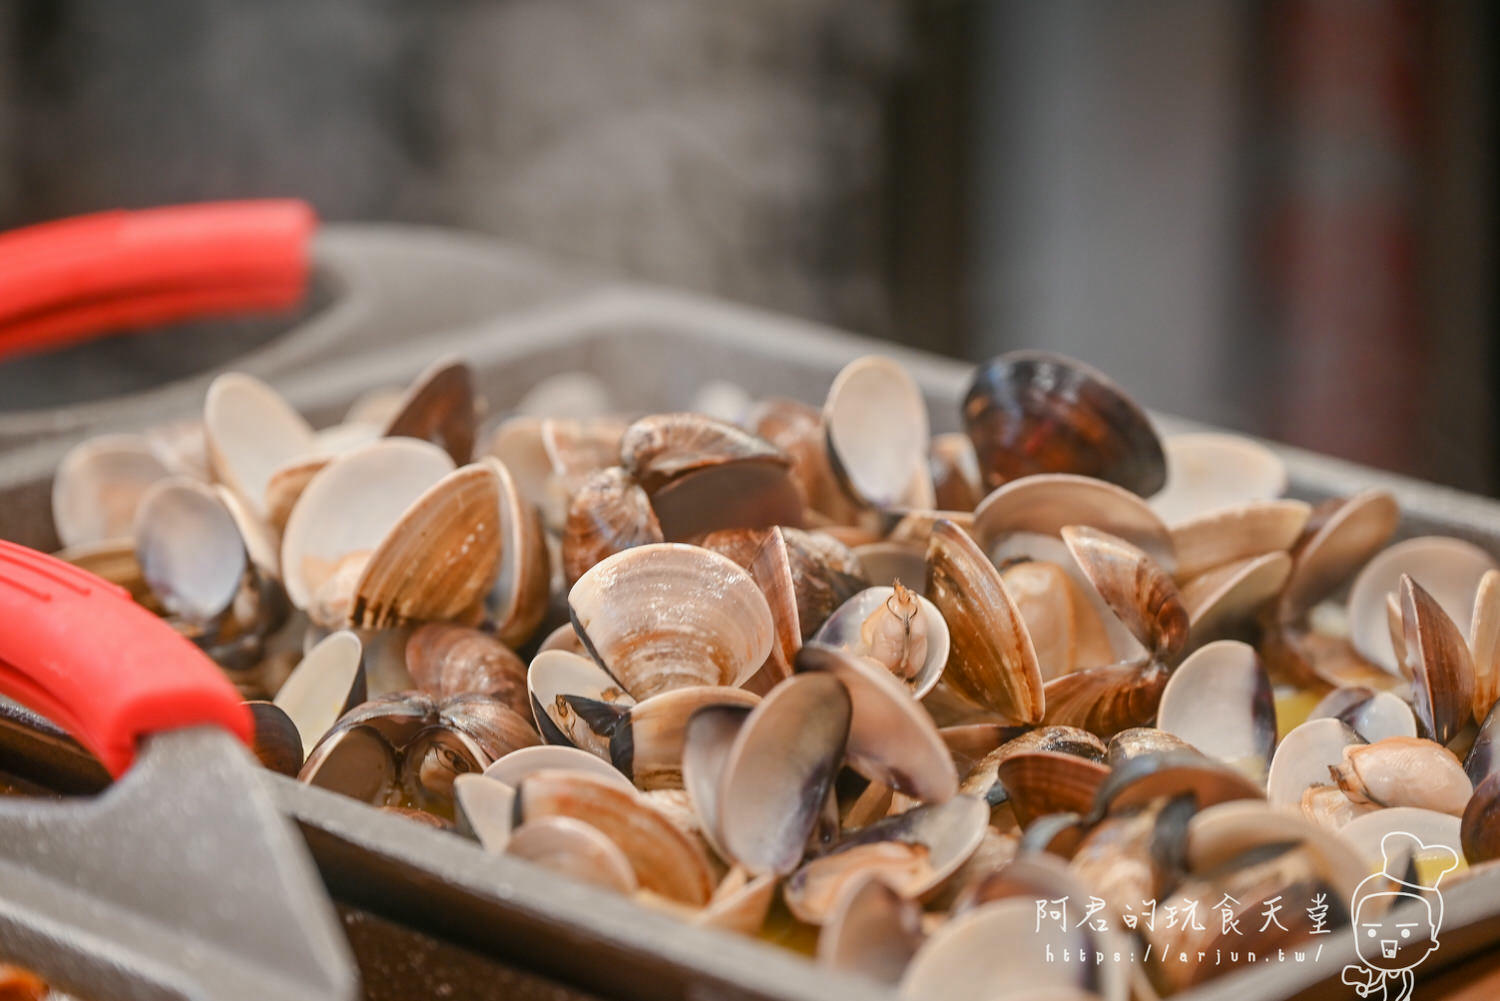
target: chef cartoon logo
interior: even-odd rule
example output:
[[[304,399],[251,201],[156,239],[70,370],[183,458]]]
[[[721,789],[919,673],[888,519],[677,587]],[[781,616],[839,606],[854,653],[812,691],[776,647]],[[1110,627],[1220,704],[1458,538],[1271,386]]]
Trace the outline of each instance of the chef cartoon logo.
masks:
[[[1415,981],[1413,970],[1438,948],[1438,937],[1443,917],[1443,899],[1437,887],[1443,876],[1458,866],[1457,854],[1448,846],[1428,845],[1409,833],[1392,831],[1382,838],[1383,870],[1366,877],[1356,888],[1351,903],[1352,929],[1360,962],[1343,967],[1342,982],[1353,987],[1359,997],[1386,1001],[1410,1001]]]

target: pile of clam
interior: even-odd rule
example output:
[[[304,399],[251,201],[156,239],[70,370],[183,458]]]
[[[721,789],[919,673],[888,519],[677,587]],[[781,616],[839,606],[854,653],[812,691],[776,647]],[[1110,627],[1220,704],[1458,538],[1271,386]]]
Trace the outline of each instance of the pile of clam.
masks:
[[[1151,998],[1229,971],[1232,963],[1162,963],[1178,951],[1272,952],[1321,932],[1307,905],[1326,899],[1336,929],[1355,885],[1380,867],[1383,835],[1397,829],[1460,850],[1472,867],[1500,855],[1499,571],[1490,555],[1459,539],[1417,537],[1390,546],[1400,513],[1381,491],[1310,504],[1283,497],[1287,476],[1275,455],[1251,441],[1213,433],[1160,438],[1143,412],[1104,376],[1064,358],[1020,352],[981,365],[962,404],[963,432],[930,434],[925,397],[899,364],[876,356],[850,362],[819,406],[713,388],[697,412],[622,416],[590,376],[547,379],[489,427],[466,365],[442,361],[406,389],[364,397],[339,425],[316,431],[269,387],[243,375],[222,376],[210,390],[201,422],[80,445],[58,470],[53,509],[66,556],[125,585],[218,660],[252,702],[265,764],[703,925],[771,938],[919,998]],[[1129,921],[1146,903],[1235,900],[1238,930]],[[1042,922],[1037,901],[1104,902],[1097,921]],[[1127,957],[1098,963],[1048,961],[1049,949]],[[1266,903],[1281,900],[1280,920],[1256,933]]]

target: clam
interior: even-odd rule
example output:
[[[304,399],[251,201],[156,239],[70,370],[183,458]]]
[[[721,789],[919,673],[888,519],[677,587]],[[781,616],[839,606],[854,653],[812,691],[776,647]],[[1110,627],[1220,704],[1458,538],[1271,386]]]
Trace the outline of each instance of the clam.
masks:
[[[1264,800],[1265,795],[1258,783],[1247,778],[1241,772],[1196,751],[1169,751],[1134,757],[1115,767],[1099,786],[1094,807],[1095,815],[1119,813],[1157,801],[1191,797],[1199,810],[1221,803],[1238,800]]]
[[[1182,739],[1212,757],[1243,768],[1256,778],[1262,777],[1269,766],[1276,739],[1276,713],[1270,682],[1252,646],[1235,641],[1219,641],[1199,648],[1179,665],[1164,687],[1158,709],[1157,727]]]
[[[1147,554],[1124,540],[1090,527],[1074,525],[1062,528],[1063,539],[1080,567],[1109,607],[1156,662],[1169,663],[1174,662],[1187,640],[1188,616],[1172,580]]]
[[[852,708],[849,693],[835,675],[823,671],[795,676],[774,688],[743,722],[725,756],[716,803],[718,829],[716,839],[737,862],[754,874],[791,872],[796,866],[828,793],[849,735]]]
[[[693,924],[748,935],[756,935],[761,929],[775,897],[780,880],[775,874],[752,876],[743,867],[733,866],[716,888],[708,904],[689,919]]]
[[[809,643],[797,658],[798,671],[827,671],[837,678],[846,690],[851,703],[851,718],[845,753],[849,767],[873,781],[882,783],[902,794],[921,801],[942,802],[957,794],[958,780],[953,761],[931,718],[906,688],[880,664],[820,643]]]
[[[813,637],[815,641],[844,649],[879,662],[908,686],[919,699],[938,683],[949,658],[950,641],[947,622],[932,602],[903,586],[898,579],[891,587],[872,587],[859,592],[834,611]]]
[[[1474,865],[1500,858],[1500,774],[1491,774],[1477,786],[1461,818],[1460,837],[1463,854],[1470,864]]]
[[[1242,436],[1215,432],[1199,432],[1166,436],[1163,442],[1167,468],[1166,485],[1150,499],[1150,504],[1164,520],[1174,525],[1280,497],[1287,488],[1287,472],[1281,458],[1257,441]]]
[[[702,707],[689,716],[684,734],[681,769],[684,786],[705,838],[721,857],[728,855],[720,841],[719,798],[725,766],[740,730],[751,711],[748,707],[722,704]]]
[[[522,824],[512,832],[505,846],[505,854],[522,859],[569,878],[626,895],[633,893],[638,887],[636,875],[626,854],[609,838],[592,825],[570,816],[555,815],[540,817]]]
[[[1315,510],[1294,555],[1294,564],[1278,603],[1278,617],[1283,623],[1298,620],[1380,550],[1396,529],[1401,515],[1396,502],[1387,492],[1368,490],[1345,499],[1331,502]]]
[[[407,439],[382,439],[339,458],[312,479],[290,516],[282,542],[281,563],[286,592],[296,607],[307,609],[315,594],[348,555],[373,552],[400,518],[419,498],[454,469],[450,458],[436,446]]]
[[[1372,743],[1390,737],[1417,737],[1417,724],[1411,706],[1405,701],[1389,692],[1377,691],[1361,686],[1351,686],[1332,690],[1309,713],[1309,719],[1333,717],[1347,724],[1364,740]]]
[[[252,752],[260,763],[269,770],[295,778],[304,760],[303,742],[296,725],[284,711],[273,703],[262,701],[251,701],[246,703],[251,715],[253,726]]]
[[[516,788],[528,776],[539,771],[581,771],[615,783],[622,789],[633,791],[634,787],[626,777],[610,764],[597,756],[572,746],[541,744],[518,748],[493,761],[482,773],[485,778]]]
[[[1446,748],[1429,740],[1400,736],[1387,738],[1368,744],[1356,744],[1344,748],[1341,763],[1330,768],[1330,774],[1349,798],[1356,804],[1370,803],[1382,807],[1415,807],[1460,816],[1473,793],[1473,787],[1457,758]]]
[[[1162,692],[1170,675],[1165,666],[1148,658],[1077,670],[1049,681],[1044,690],[1046,705],[1045,721],[1049,724],[1076,726],[1109,738],[1122,730],[1146,725],[1157,712]]]
[[[477,841],[489,852],[502,853],[506,849],[515,827],[516,789],[509,784],[493,780],[481,774],[465,773],[456,776],[453,784],[455,820],[457,829],[460,833]]]
[[[947,685],[969,702],[1023,723],[1040,723],[1044,713],[1040,670],[1030,636],[994,565],[989,562],[975,542],[949,521],[941,521],[934,527],[928,551],[927,594],[950,628],[950,651],[943,677]]]
[[[878,356],[865,356],[846,365],[832,382],[822,413],[832,469],[850,496],[861,504],[878,509],[932,507],[934,498],[931,474],[926,461],[929,438],[927,409],[922,393],[902,366],[890,359]]]
[[[1001,578],[1028,629],[1044,682],[1079,668],[1112,663],[1116,659],[1107,626],[1094,605],[1103,603],[1095,593],[1091,598],[1064,567],[1044,560],[1025,559],[1007,564],[1001,571]]]
[[[170,478],[159,481],[140,498],[134,529],[137,559],[146,580],[166,611],[199,632],[228,613],[244,583],[249,564],[245,545],[234,518],[211,487],[183,478]]]
[[[1473,784],[1478,787],[1489,775],[1500,771],[1500,738],[1500,708],[1493,708],[1481,724],[1473,742],[1465,758],[1465,770]]]
[[[973,511],[984,494],[977,456],[971,439],[963,432],[950,432],[934,435],[929,446],[929,462],[934,490],[934,500],[937,508],[955,511]]]
[[[1092,807],[1098,790],[1111,770],[1101,762],[1058,751],[1034,750],[1012,753],[999,762],[996,771],[997,781],[1007,794],[1017,822],[1024,829],[1041,816],[1058,813],[1086,814]]]
[[[452,816],[454,778],[465,773],[479,772],[507,752],[539,742],[531,724],[497,700],[481,695],[467,694],[439,700],[418,692],[401,692],[367,702],[344,715],[311,751],[299,777],[303,781],[379,805],[424,809],[442,816]]]
[[[1308,521],[1311,509],[1305,502],[1293,500],[1258,500],[1212,511],[1174,525],[1171,534],[1176,560],[1176,575],[1180,581],[1185,581],[1220,566],[1291,549]]]
[[[1291,573],[1294,561],[1286,552],[1271,552],[1220,566],[1184,582],[1179,592],[1190,618],[1188,645],[1192,648],[1213,640],[1241,625],[1249,622],[1280,593]]]
[[[228,373],[217,377],[209,388],[205,402],[203,424],[208,461],[215,479],[230,489],[257,515],[264,517],[268,485],[276,471],[315,452],[315,437],[311,426],[268,385],[246,374]]]
[[[1298,845],[1311,855],[1340,900],[1349,899],[1357,885],[1368,873],[1361,860],[1349,851],[1349,846],[1341,837],[1301,816],[1277,809],[1262,801],[1238,800],[1217,805],[1195,813],[1189,824],[1186,861],[1190,871],[1197,873],[1212,872],[1253,852],[1277,846]]]
[[[499,481],[499,528],[501,539],[500,556],[493,581],[484,600],[486,616],[497,637],[507,645],[518,647],[529,640],[547,613],[551,575],[551,561],[539,512],[526,498],[511,471],[498,459],[489,458],[482,461],[493,470]]]
[[[362,645],[353,632],[339,631],[325,638],[306,654],[277,691],[274,702],[292,722],[298,732],[303,756],[310,755],[317,744],[334,726],[339,718],[366,700],[366,687],[362,661]]]
[[[1167,467],[1162,445],[1145,413],[1105,376],[1080,362],[1043,352],[1024,351],[1005,354],[978,367],[963,402],[964,425],[973,442],[986,485],[991,487],[1037,473],[1074,473],[1111,482],[1143,497],[1155,494],[1166,483]]]
[[[607,760],[609,756],[608,738],[600,736],[596,727],[607,734],[625,710],[636,702],[616,680],[589,658],[566,650],[557,649],[540,652],[533,660],[527,672],[527,688],[537,729],[547,743],[577,746]]]
[[[1345,748],[1364,742],[1356,732],[1344,722],[1334,718],[1312,719],[1291,730],[1281,741],[1271,761],[1266,783],[1266,797],[1272,805],[1295,810],[1300,808],[1305,790],[1312,786],[1330,784],[1330,770],[1342,762]]]
[[[850,548],[826,533],[782,527],[781,531],[786,545],[788,562],[792,575],[802,639],[809,639],[837,607],[866,585],[869,579],[859,558]]]
[[[1190,744],[1175,735],[1156,727],[1132,727],[1118,732],[1109,739],[1105,760],[1112,768],[1134,758],[1163,751],[1193,750]]]
[[[1497,567],[1489,553],[1463,540],[1437,536],[1428,536],[1401,541],[1375,555],[1354,580],[1347,600],[1351,642],[1363,657],[1395,674],[1398,670],[1398,658],[1387,623],[1387,598],[1397,590],[1404,574],[1422,586],[1466,638],[1470,634],[1476,593],[1483,576]]]
[[[445,358],[434,363],[414,380],[384,425],[383,434],[388,437],[406,437],[432,442],[447,452],[456,465],[463,465],[473,458],[477,420],[473,372],[469,365],[457,359]]]
[[[897,983],[907,965],[923,941],[920,905],[896,892],[875,872],[850,881],[836,901],[818,937],[817,956],[819,963],[834,969],[855,973],[889,984]]]
[[[634,546],[666,541],[645,491],[621,467],[610,467],[592,474],[570,498],[562,543],[564,578],[570,587],[585,572],[604,558]]]
[[[1399,578],[1405,642],[1413,675],[1413,706],[1418,719],[1428,734],[1440,743],[1449,743],[1472,714],[1474,675],[1472,659],[1464,636],[1433,597],[1407,574]]]
[[[544,817],[568,817],[594,826],[626,855],[640,888],[675,902],[699,908],[708,902],[714,888],[712,865],[698,842],[639,797],[599,777],[575,771],[539,771],[525,778],[517,790],[515,812],[521,826]]]
[[[501,700],[519,715],[530,715],[530,706],[526,685],[527,667],[515,653],[488,633],[473,628],[445,623],[430,623],[416,628],[407,639],[405,650],[405,665],[416,687],[435,696],[441,697],[469,692],[490,695]]]
[[[333,456],[320,453],[291,460],[274,471],[268,480],[263,504],[265,524],[278,535],[284,532],[292,510],[312,479],[333,460]]]
[[[682,541],[719,529],[803,524],[802,496],[790,475],[790,459],[774,447],[739,427],[698,414],[660,414],[640,419],[626,430],[620,444],[620,464],[646,491],[663,534],[669,541]]]
[[[1339,834],[1371,872],[1405,872],[1414,861],[1440,871],[1450,871],[1463,856],[1461,820],[1458,816],[1431,810],[1411,807],[1389,807],[1361,815],[1340,829]],[[1418,852],[1426,858],[1415,858]]]
[[[782,398],[766,399],[752,407],[745,424],[753,433],[782,451],[791,461],[790,475],[797,486],[808,510],[840,523],[853,522],[861,509],[841,488],[830,465],[821,413],[817,408],[803,402]]]
[[[55,474],[52,485],[51,502],[54,527],[62,546],[72,548],[131,538],[139,505],[153,486],[173,473],[144,437],[132,435],[106,435],[87,440],[71,449],[64,457]]]
[[[973,532],[983,549],[999,560],[1024,554],[1047,559],[1045,552],[1027,552],[1033,540],[1023,539],[1020,548],[997,549],[1013,536],[1060,536],[1062,528],[1069,525],[1088,526],[1120,538],[1144,551],[1154,562],[1169,572],[1176,568],[1171,532],[1141,498],[1114,484],[1083,476],[1058,473],[1029,476],[1006,483],[986,496],[975,510]]]
[[[695,546],[667,543],[635,547],[607,558],[584,574],[569,592],[569,606],[576,629],[594,658],[638,700],[680,686],[699,684],[735,686],[744,682],[765,662],[774,641],[774,622],[764,596],[747,572],[727,558]]]
[[[1474,669],[1474,686],[1473,714],[1476,722],[1483,721],[1500,698],[1500,571],[1487,571],[1481,578],[1476,590],[1469,639]]]
[[[628,707],[620,707],[618,719],[600,737],[607,738],[610,759],[616,768],[639,787],[645,790],[679,788],[683,786],[683,757],[688,723],[695,713],[710,707],[752,708],[761,701],[758,696],[740,689],[712,686],[690,686],[665,691]],[[585,721],[605,716],[601,713],[594,717],[585,716]]]
[[[902,897],[919,898],[940,886],[975,852],[988,830],[988,805],[968,796],[956,796],[943,803],[923,805],[882,820],[844,836],[825,853],[810,860],[790,875],[783,886],[783,896],[791,912],[804,922],[821,925],[827,920],[847,885],[875,872]]]
[[[1106,747],[1102,740],[1088,731],[1068,726],[1046,726],[1016,734],[1000,743],[978,760],[966,772],[960,791],[965,794],[984,798],[994,806],[1009,799],[1009,790],[999,781],[999,767],[1007,758],[1020,753],[1043,752],[1066,754],[1096,763],[1105,761]]]

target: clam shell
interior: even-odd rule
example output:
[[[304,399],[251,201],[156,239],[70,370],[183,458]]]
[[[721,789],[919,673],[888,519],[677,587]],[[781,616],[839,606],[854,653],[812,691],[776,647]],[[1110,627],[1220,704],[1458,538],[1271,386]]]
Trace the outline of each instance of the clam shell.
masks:
[[[529,640],[547,613],[551,580],[551,565],[540,514],[523,493],[508,467],[500,460],[491,458],[482,461],[496,473],[500,483],[498,513],[501,541],[501,553],[494,580],[485,599],[486,614],[498,638],[509,646],[518,647]]]
[[[813,532],[783,527],[782,531],[792,574],[798,610],[798,620],[804,641],[811,637],[836,607],[865,586],[868,581],[864,568],[853,550],[825,532]]]
[[[1364,742],[1347,724],[1333,717],[1307,721],[1291,730],[1281,741],[1272,759],[1266,782],[1266,797],[1273,806],[1298,811],[1305,790],[1311,786],[1330,784],[1329,769],[1341,763],[1345,747]]]
[[[473,371],[467,363],[446,357],[435,362],[415,379],[383,429],[386,437],[407,437],[431,442],[444,449],[457,466],[467,463],[473,458],[477,420]]]
[[[1106,755],[1105,745],[1097,736],[1078,728],[1066,726],[1045,726],[1013,735],[985,754],[966,772],[960,791],[965,794],[987,799],[993,805],[997,805],[1002,797],[1009,799],[1009,793],[1003,786],[996,791],[1000,764],[1014,754],[1043,751],[1066,754],[1101,763]]]
[[[243,373],[226,373],[216,378],[208,389],[204,411],[203,426],[208,460],[215,479],[228,487],[256,514],[265,516],[264,501],[272,474],[289,463],[313,452],[316,447],[312,428],[269,385]]]
[[[816,642],[841,648],[857,655],[868,656],[870,651],[861,634],[861,627],[872,614],[884,607],[894,594],[894,587],[876,586],[859,592],[834,611],[813,637]],[[936,606],[920,595],[914,595],[923,624],[925,639],[925,657],[921,666],[911,679],[901,682],[919,699],[928,693],[940,680],[949,658],[950,644],[948,624]]]
[[[1066,725],[1078,727],[1107,738],[1123,730],[1144,725],[1154,717],[1169,674],[1159,662],[1141,661],[1135,663],[1125,662],[1078,670],[1049,681],[1043,690],[1046,705],[1045,722],[1051,725]]]
[[[926,543],[883,541],[856,546],[853,551],[863,568],[866,576],[870,581],[883,582],[897,580],[916,582],[923,580],[926,568],[925,559]]]
[[[1368,490],[1315,511],[1294,556],[1294,564],[1279,601],[1278,614],[1283,622],[1297,621],[1382,548],[1398,526],[1401,514],[1394,498],[1384,491]]]
[[[884,783],[898,792],[921,801],[942,802],[957,794],[958,778],[951,756],[931,719],[906,686],[878,664],[821,643],[809,643],[796,660],[798,671],[828,671],[844,685],[852,706],[846,752],[848,766],[873,781]]]
[[[640,888],[681,903],[700,908],[709,901],[714,885],[712,866],[699,843],[636,795],[623,790],[607,779],[574,771],[560,772],[540,771],[528,776],[517,790],[517,814],[524,824],[546,816],[569,817],[592,825],[619,847],[628,859]]]
[[[523,717],[531,712],[526,685],[527,666],[513,651],[489,634],[477,629],[445,623],[429,623],[414,630],[407,640],[405,651],[406,667],[415,686],[435,696],[444,696],[470,692],[486,694],[500,699]]]
[[[1017,607],[1031,637],[1043,680],[1047,681],[1078,668],[1110,663],[1115,659],[1113,647],[1105,624],[1095,606],[1104,604],[1096,592],[1086,595],[1065,568],[1046,561],[1029,559],[1008,564],[1001,572],[1002,581]]]
[[[236,521],[211,487],[183,478],[160,480],[140,499],[134,531],[137,558],[147,583],[168,612],[200,629],[228,612],[244,582],[250,562]]]
[[[677,687],[695,684],[741,685],[765,662],[774,641],[774,622],[763,594],[747,572],[725,557],[694,546],[668,543],[636,547],[609,557],[585,573],[569,592],[569,606],[576,629],[593,656],[637,699]]]
[[[929,462],[934,488],[934,499],[937,508],[955,511],[972,511],[983,496],[982,479],[972,441],[964,432],[949,432],[934,435],[929,446],[930,458]]]
[[[1221,566],[1187,581],[1181,587],[1179,593],[1191,622],[1187,643],[1190,648],[1206,643],[1251,619],[1281,591],[1292,570],[1293,559],[1285,552],[1274,552]]]
[[[927,594],[950,627],[950,652],[943,677],[949,687],[970,702],[1023,723],[1039,723],[1044,715],[1041,673],[1030,636],[994,565],[990,563],[973,540],[950,522],[941,521],[934,527],[928,551]]]
[[[1342,838],[1296,814],[1276,809],[1267,803],[1250,800],[1238,800],[1219,804],[1197,812],[1188,825],[1187,862],[1191,871],[1198,873],[1213,872],[1262,847],[1296,843],[1311,853],[1330,886],[1339,893],[1339,899],[1350,899],[1356,887],[1368,873],[1361,860]]]
[[[760,702],[760,697],[740,689],[715,686],[691,686],[662,692],[632,706],[612,731],[609,741],[610,759],[616,768],[643,790],[683,788],[683,762],[688,722],[695,713],[710,707],[732,707],[750,709]]]
[[[994,555],[994,547],[1016,532],[1057,537],[1065,525],[1085,525],[1118,537],[1143,550],[1156,563],[1169,572],[1176,568],[1171,534],[1159,518],[1138,496],[1113,484],[1082,476],[1059,473],[1029,476],[1005,484],[988,494],[974,512],[974,535],[984,550]]]
[[[684,412],[649,415],[629,425],[620,440],[619,463],[650,494],[683,474],[738,461],[766,461],[784,465],[789,463],[788,457],[768,442],[731,423],[701,414]]]
[[[825,433],[819,409],[803,402],[781,398],[771,398],[756,404],[747,416],[746,426],[756,435],[769,442],[791,459],[790,475],[798,487],[807,508],[837,523],[853,522],[861,508],[846,495],[836,478],[828,458]]]
[[[527,671],[527,687],[537,728],[546,742],[553,744],[571,744],[608,759],[608,736],[596,733],[579,713],[579,707],[589,702],[615,707],[614,719],[618,719],[635,701],[612,677],[589,658],[565,650],[555,649],[540,652],[533,660]]]
[[[356,586],[349,620],[360,628],[381,629],[425,621],[449,621],[477,604],[494,578],[500,555],[501,540],[497,514],[500,501],[500,481],[491,465],[477,464],[455,469],[414,501],[386,534],[366,564]]]
[[[571,587],[583,573],[606,557],[634,546],[666,541],[645,491],[620,467],[611,467],[592,474],[572,496],[568,507],[562,542],[563,563],[566,582]]]
[[[1232,434],[1202,432],[1167,436],[1163,442],[1167,469],[1166,484],[1160,492],[1151,497],[1150,504],[1165,521],[1174,525],[1252,503],[1279,497],[1287,488],[1287,475],[1284,463],[1276,454],[1255,440]]]
[[[572,879],[626,895],[634,893],[639,885],[629,859],[613,841],[592,825],[568,816],[543,816],[522,824],[513,831],[505,846],[505,854],[522,859]]]
[[[292,511],[308,485],[334,458],[329,454],[315,454],[296,458],[275,470],[268,479],[263,506],[265,523],[278,535],[284,532]]]
[[[574,747],[546,744],[519,748],[493,761],[483,772],[484,777],[516,788],[528,776],[539,771],[581,771],[613,782],[623,789],[634,792],[634,785],[612,765],[597,756]]]
[[[171,475],[171,471],[145,438],[134,435],[107,435],[90,439],[74,447],[65,455],[54,476],[51,497],[52,516],[56,533],[63,547],[77,548],[130,537],[136,522],[137,510],[144,497],[155,484]]]
[[[296,777],[302,765],[304,757],[303,741],[294,722],[277,706],[270,702],[252,701],[246,703],[251,715],[253,726],[252,752],[260,763],[268,769],[290,777]]]
[[[456,777],[454,784],[455,811],[459,830],[479,842],[487,851],[498,854],[505,851],[515,827],[516,790],[510,785],[490,779],[481,774],[463,774]]]
[[[1428,536],[1402,541],[1376,554],[1364,567],[1351,586],[1347,604],[1351,642],[1361,655],[1392,673],[1398,673],[1398,659],[1387,623],[1386,603],[1388,596],[1397,590],[1402,574],[1410,576],[1425,588],[1465,637],[1471,632],[1476,590],[1485,573],[1496,569],[1496,562],[1487,552],[1463,540],[1437,536]]]
[[[1472,866],[1500,858],[1500,774],[1491,774],[1477,787],[1467,806],[1461,819],[1460,838],[1463,855]]]
[[[1202,646],[1179,665],[1167,682],[1158,707],[1157,726],[1177,736],[1209,756],[1244,769],[1258,779],[1264,777],[1274,750],[1277,730],[1275,704],[1269,679],[1253,647],[1242,642],[1226,640]]]
[[[1475,683],[1473,713],[1476,722],[1483,721],[1500,698],[1500,571],[1491,570],[1483,575],[1476,589],[1469,638],[1474,668]]]
[[[1341,837],[1351,846],[1370,872],[1405,872],[1411,863],[1413,838],[1423,846],[1423,855],[1428,856],[1428,879],[1436,871],[1451,871],[1463,854],[1460,817],[1434,811],[1408,807],[1393,807],[1374,811],[1356,818],[1339,830]],[[1443,869],[1439,856],[1444,848],[1453,853],[1452,864]]]
[[[281,563],[287,594],[297,608],[307,609],[315,592],[343,558],[351,553],[374,550],[413,503],[454,469],[448,456],[435,446],[409,439],[382,439],[339,458],[314,477],[291,514],[282,540]]]
[[[542,418],[532,416],[513,416],[501,422],[490,437],[486,450],[487,457],[495,458],[509,471],[522,498],[528,505],[554,517],[547,519],[550,526],[561,527],[564,497],[551,491],[550,485],[553,475],[552,462],[542,438]]]
[[[828,453],[835,474],[852,497],[863,504],[880,509],[899,507],[931,507],[934,497],[927,457],[929,430],[925,399],[910,375],[897,362],[881,356],[865,356],[846,365],[832,382],[823,410]]]
[[[708,905],[689,919],[692,924],[750,936],[757,935],[764,924],[780,881],[774,873],[753,877],[736,865],[720,883]]]
[[[362,660],[363,648],[355,633],[340,630],[325,638],[306,654],[280,687],[273,701],[291,720],[299,734],[304,755],[310,755],[314,747],[333,727],[342,715],[365,701],[366,690]]]
[[[1099,814],[1123,812],[1161,799],[1170,800],[1189,794],[1195,798],[1197,811],[1220,803],[1247,799],[1264,801],[1264,794],[1259,784],[1247,778],[1239,771],[1197,752],[1163,751],[1133,758],[1115,767],[1098,789],[1094,812]]]
[[[754,874],[791,872],[797,865],[837,771],[850,730],[852,708],[849,693],[834,675],[823,672],[795,676],[776,687],[746,718],[726,756],[716,801],[719,816],[717,838],[732,858]]]
[[[1333,690],[1314,707],[1308,718],[1313,719],[1332,717],[1340,720],[1349,726],[1365,741],[1372,742],[1395,736],[1414,737],[1418,734],[1416,720],[1409,703],[1389,692],[1372,690],[1358,685]]]
[[[737,736],[750,712],[747,706],[721,705],[706,706],[695,711],[689,718],[685,730],[681,763],[683,784],[705,837],[720,857],[728,857],[720,839],[719,798],[725,767]]]
[[[1144,647],[1160,662],[1173,662],[1187,641],[1188,614],[1170,577],[1141,550],[1122,539],[1086,526],[1067,526],[1062,529],[1063,539],[1080,567],[1110,608]]]
[[[1113,735],[1107,745],[1106,761],[1112,768],[1134,758],[1163,751],[1192,750],[1192,746],[1180,738],[1159,728],[1142,726],[1125,729]]]
[[[896,984],[923,940],[921,906],[892,890],[876,873],[854,879],[840,894],[818,937],[817,962],[833,969],[859,974],[887,984]]]
[[[1162,446],[1146,414],[1107,377],[1081,362],[1044,352],[1018,350],[998,357],[978,367],[963,402],[963,417],[987,485],[991,488],[1029,475],[1048,473],[1078,474],[1113,483],[1142,496],[1154,495],[1166,483],[1167,467]]]
[[[1176,559],[1176,576],[1182,582],[1220,566],[1291,549],[1308,521],[1312,509],[1305,502],[1294,500],[1259,500],[1217,510],[1174,525],[1170,530]]]
[[[1413,671],[1413,705],[1416,716],[1428,733],[1441,744],[1449,743],[1472,714],[1474,671],[1471,655],[1463,635],[1433,597],[1404,573],[1399,580],[1406,646]]]
[[[1018,823],[1024,829],[1042,815],[1065,812],[1084,814],[1092,809],[1097,791],[1111,770],[1098,761],[1056,751],[1036,750],[1014,753],[1004,758],[997,766],[997,779],[1007,793]]]

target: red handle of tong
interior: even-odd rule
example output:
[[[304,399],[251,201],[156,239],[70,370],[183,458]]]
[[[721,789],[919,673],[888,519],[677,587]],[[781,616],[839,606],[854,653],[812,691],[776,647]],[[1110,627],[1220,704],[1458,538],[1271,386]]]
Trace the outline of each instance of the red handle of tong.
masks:
[[[304,298],[309,267],[309,243],[317,220],[310,206],[298,200],[256,200],[101,213],[48,223],[0,234],[0,357],[54,348],[120,331],[211,315],[290,308]]]
[[[30,549],[0,539],[0,692],[57,723],[97,756],[115,778],[129,769],[141,739],[152,734],[204,724],[225,728],[248,745],[254,737],[251,713],[215,663],[165,622],[131,600],[125,591],[75,566]]]

